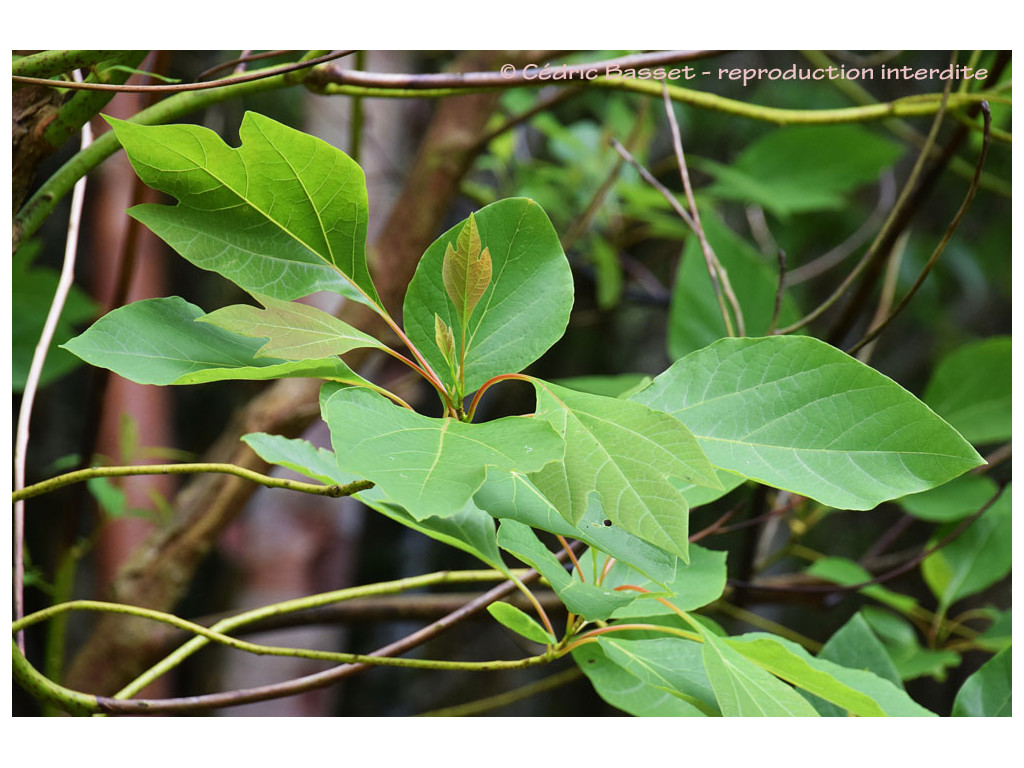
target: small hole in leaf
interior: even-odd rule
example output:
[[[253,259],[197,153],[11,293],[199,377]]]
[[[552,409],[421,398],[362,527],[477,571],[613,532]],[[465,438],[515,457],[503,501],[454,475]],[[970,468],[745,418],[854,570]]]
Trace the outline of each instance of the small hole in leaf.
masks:
[[[612,526],[612,521],[609,519],[605,519],[603,522],[604,526],[608,527]]]

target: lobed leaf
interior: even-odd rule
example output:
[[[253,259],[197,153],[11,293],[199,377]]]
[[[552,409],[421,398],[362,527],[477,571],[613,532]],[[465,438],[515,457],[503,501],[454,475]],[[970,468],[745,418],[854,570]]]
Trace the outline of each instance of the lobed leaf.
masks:
[[[178,199],[177,206],[145,204],[128,211],[195,266],[219,273],[247,291],[282,300],[295,299],[323,290],[336,292],[380,310],[380,302],[367,268],[365,247],[368,212],[365,182],[361,167],[347,155],[323,141],[253,112],[246,112],[239,128],[240,146],[232,149],[209,129],[193,125],[144,126],[107,117],[139,177],[150,186]]]
[[[984,462],[959,434],[921,402],[889,378],[820,340],[808,337],[783,336],[764,338],[727,338],[682,358],[630,399],[673,415],[690,429],[714,466],[844,509],[870,509],[881,502],[937,486]]]
[[[503,472],[489,467],[486,481],[474,496],[474,503],[496,518],[512,520],[534,528],[581,541],[634,568],[658,585],[668,584],[675,576],[679,559],[614,525],[609,525],[599,505],[594,499],[583,518],[575,525],[569,523],[539,491],[524,474],[516,472]]]
[[[537,419],[549,422],[567,443],[563,460],[531,475],[531,481],[572,524],[580,521],[588,508],[591,494],[597,494],[605,515],[617,526],[688,561],[688,505],[669,477],[713,487],[721,487],[714,470],[690,432],[669,416],[633,402],[587,394],[534,380],[537,393]]]
[[[481,424],[471,424],[448,418],[434,419],[397,406],[382,396],[371,391],[327,385],[321,392],[321,407],[324,418],[330,428],[332,444],[341,469],[374,482],[388,498],[402,506],[418,521],[433,516],[450,516],[463,508],[484,481],[487,466],[508,470],[534,471],[562,457],[563,442],[549,425],[539,420],[525,417],[508,417]]]
[[[360,502],[400,524],[417,531],[433,539],[468,553],[497,570],[508,572],[497,546],[494,520],[470,503],[450,516],[429,518],[418,520],[402,507],[387,498],[379,488],[372,488],[354,495]],[[363,478],[340,470],[336,455],[330,450],[314,447],[309,441],[259,433],[252,433],[242,438],[262,459],[327,483],[346,484]]]

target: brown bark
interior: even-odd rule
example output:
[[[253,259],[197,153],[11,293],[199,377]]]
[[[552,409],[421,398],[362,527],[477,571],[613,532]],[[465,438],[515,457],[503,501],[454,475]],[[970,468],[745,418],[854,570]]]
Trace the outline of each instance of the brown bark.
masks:
[[[452,97],[439,103],[386,227],[371,249],[376,285],[386,307],[393,312],[400,308],[406,287],[423,252],[439,233],[463,177],[479,151],[479,141],[499,98],[497,92]],[[204,475],[190,482],[175,498],[175,524],[151,536],[119,571],[108,597],[119,602],[171,611],[188,589],[196,569],[220,533],[243,507],[256,486],[237,477],[222,475]],[[149,621],[105,615],[71,663],[65,684],[74,689],[99,694],[112,694],[160,657],[160,633]],[[286,378],[273,384],[241,410],[206,456],[208,461],[229,462],[264,473],[269,467],[239,440],[245,433],[259,431],[295,437],[318,416],[319,381]],[[459,70],[492,69],[507,61],[527,63],[529,59],[500,52],[474,52],[459,59]],[[346,321],[379,333],[380,321],[361,305],[348,304],[344,312]]]
[[[56,118],[65,96],[54,88],[35,86],[27,86],[14,91],[12,95],[12,213],[17,212],[30,190],[37,166],[56,149],[44,137],[46,129]]]

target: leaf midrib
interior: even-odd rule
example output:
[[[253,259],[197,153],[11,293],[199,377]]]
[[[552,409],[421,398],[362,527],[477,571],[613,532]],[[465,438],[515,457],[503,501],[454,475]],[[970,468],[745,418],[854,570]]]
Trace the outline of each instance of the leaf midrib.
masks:
[[[377,304],[352,277],[348,275],[333,261],[333,252],[330,259],[325,258],[319,251],[258,206],[243,193],[227,182],[209,167],[205,147],[200,143],[205,163],[201,165],[176,148],[163,143],[163,146],[191,163],[234,194],[240,201],[261,215],[267,221],[317,257],[346,280],[351,286],[368,300],[371,306],[377,307]],[[283,156],[278,148],[270,141],[257,123],[253,120],[253,125],[264,137],[272,148],[285,162],[302,188],[315,213],[325,245],[330,253],[330,242],[318,211],[304,184],[290,163]],[[229,151],[236,152],[245,175],[246,191],[249,185],[249,167],[245,159],[240,153],[241,147],[229,147]],[[194,210],[201,210],[180,200],[179,203]]]

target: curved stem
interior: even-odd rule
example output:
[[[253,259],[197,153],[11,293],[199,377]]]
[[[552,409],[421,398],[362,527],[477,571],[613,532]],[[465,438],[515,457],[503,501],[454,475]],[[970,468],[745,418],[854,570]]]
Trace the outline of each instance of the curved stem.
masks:
[[[626,631],[650,631],[673,635],[696,642],[703,642],[703,638],[698,634],[673,627],[654,624],[635,623],[631,624],[616,624],[604,627],[596,628],[580,635],[571,642],[559,650],[559,655],[564,655],[579,647],[588,643],[596,642],[600,635]]]
[[[533,379],[525,374],[510,373],[506,374],[501,374],[490,379],[485,382],[476,393],[467,412],[467,419],[472,422],[476,409],[483,394],[488,388],[497,383],[504,380],[521,380],[529,383],[533,383]]]
[[[75,183],[63,262],[57,286],[41,334],[34,351],[25,385],[18,416],[14,460],[14,483],[16,492],[24,487],[31,416],[44,364],[66,301],[74,282],[74,274],[86,184],[84,176]],[[16,618],[20,618],[24,611],[24,554],[25,512],[23,500],[15,498],[14,521],[14,605]],[[87,121],[81,127],[81,148],[86,150],[92,141],[92,131]],[[19,632],[17,639],[18,646],[24,652],[23,638]],[[82,79],[77,69],[74,74],[77,79]]]
[[[533,606],[543,623],[545,628],[551,636],[557,638],[557,635],[549,618],[543,607],[532,592],[517,578],[513,575],[512,580],[516,586],[527,598]]]
[[[79,600],[58,605],[35,613],[12,625],[12,629],[17,632],[65,611],[81,610],[123,614],[148,619],[173,626],[192,633],[203,639],[241,651],[259,655],[269,655],[329,661],[352,664],[364,663],[377,665],[425,669],[454,670],[479,670],[521,668],[546,660],[544,655],[519,660],[472,662],[370,656],[370,655],[273,646],[244,641],[167,613],[133,606],[89,600]]]
[[[211,463],[184,463],[131,466],[97,467],[66,473],[32,485],[13,493],[13,501],[18,501],[47,493],[62,487],[94,478],[163,474],[221,473],[234,475],[273,488],[281,488],[330,497],[348,496],[373,487],[370,481],[357,481],[344,485],[320,485],[269,476],[231,464]]]

